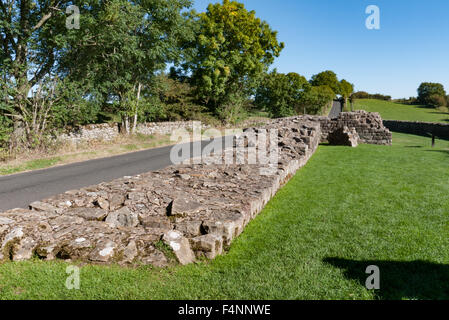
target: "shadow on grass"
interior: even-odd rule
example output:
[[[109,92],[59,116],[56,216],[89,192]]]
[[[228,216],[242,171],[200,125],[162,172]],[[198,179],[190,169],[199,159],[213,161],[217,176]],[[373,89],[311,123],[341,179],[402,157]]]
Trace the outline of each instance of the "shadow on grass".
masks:
[[[435,107],[434,106],[426,105],[411,105],[415,107],[415,108],[422,109],[435,109]]]
[[[449,150],[426,150],[426,152],[434,152],[441,153],[449,155]]]
[[[449,115],[447,113],[439,112],[431,112],[431,114],[445,115]],[[438,121],[440,122],[449,122],[449,118],[447,119],[442,119]]]
[[[449,265],[440,264],[418,260],[409,262],[401,261],[380,261],[376,260],[370,261],[359,261],[337,258],[325,258],[323,261],[333,266],[344,270],[344,275],[349,279],[357,280],[364,288],[367,278],[371,275],[365,273],[367,266],[374,265],[380,268],[380,290],[376,290],[376,294],[379,299],[390,300],[413,299],[434,300],[449,299]]]

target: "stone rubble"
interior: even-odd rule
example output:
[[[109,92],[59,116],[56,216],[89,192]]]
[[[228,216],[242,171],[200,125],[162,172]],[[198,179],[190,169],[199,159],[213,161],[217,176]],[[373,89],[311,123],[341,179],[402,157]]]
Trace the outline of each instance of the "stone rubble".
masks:
[[[0,261],[20,261],[29,259],[35,256],[47,260],[59,259],[81,261],[92,263],[130,265],[142,264],[163,267],[171,263],[170,253],[174,255],[180,264],[189,264],[202,257],[212,259],[219,255],[243,232],[246,225],[256,216],[283,185],[309,160],[322,140],[322,122],[313,117],[294,117],[272,121],[263,127],[246,129],[243,135],[236,137],[234,148],[203,158],[201,164],[179,164],[154,172],[123,178],[76,190],[69,191],[31,204],[29,209],[15,209],[0,213]],[[266,140],[265,146],[254,146],[250,136],[258,137],[271,129],[276,129],[279,149],[278,164],[252,164],[246,151],[252,147],[268,147],[269,151],[273,151],[274,136]],[[356,136],[356,128],[366,128],[369,119],[377,119],[376,115],[372,116],[359,115],[344,116],[336,122],[342,123],[342,132],[352,143]],[[349,119],[363,119],[363,125],[348,127]],[[244,161],[225,165],[223,159],[244,159]],[[372,126],[375,135],[381,128]],[[331,135],[326,131],[326,139]]]
[[[344,146],[357,147],[359,142],[360,138],[355,128],[348,129],[347,125],[336,130],[330,134],[328,136],[328,141],[330,145],[339,145]]]
[[[371,113],[361,110],[354,112],[342,112],[337,119],[331,120],[325,117],[319,120],[320,121],[323,134],[321,139],[326,140],[330,134],[343,127],[354,128],[358,135],[360,144],[361,143],[383,145],[392,145],[392,134],[383,124],[382,118],[379,113]]]
[[[379,113],[370,113],[363,110],[359,110],[354,112],[341,112],[338,117],[334,119],[324,116],[312,116],[308,115],[304,116],[297,116],[285,119],[294,119],[302,121],[306,121],[319,122],[321,126],[322,137],[321,142],[328,142],[329,135],[344,127],[348,127],[349,130],[355,129],[359,137],[358,142],[361,143],[383,145],[392,145],[392,133],[384,126],[383,121]],[[285,121],[283,119],[273,120],[273,123]]]

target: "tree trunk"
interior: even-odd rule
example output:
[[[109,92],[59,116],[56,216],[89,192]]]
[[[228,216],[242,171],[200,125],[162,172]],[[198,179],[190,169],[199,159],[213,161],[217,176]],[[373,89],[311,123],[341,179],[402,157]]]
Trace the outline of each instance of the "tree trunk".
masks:
[[[137,133],[136,132],[138,117],[138,110],[140,98],[141,92],[141,87],[142,87],[141,83],[139,83],[138,88],[137,95],[136,108],[133,120],[132,133],[133,134]]]
[[[122,132],[127,135],[131,134],[130,133],[130,129],[129,116],[127,115],[123,115],[122,118]]]

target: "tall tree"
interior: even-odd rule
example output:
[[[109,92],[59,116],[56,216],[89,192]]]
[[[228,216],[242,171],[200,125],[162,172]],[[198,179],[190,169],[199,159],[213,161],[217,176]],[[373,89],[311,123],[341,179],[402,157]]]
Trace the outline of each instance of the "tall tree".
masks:
[[[66,39],[63,35],[66,29],[65,24],[66,18],[65,9],[73,2],[69,1],[65,2],[54,0],[1,0],[0,5],[0,45],[2,49],[0,53],[0,81],[4,91],[2,107],[4,113],[22,123],[25,128],[27,139],[30,144],[37,136],[41,136],[45,128],[52,106],[48,104],[56,89],[57,82],[53,76],[60,51]]]
[[[85,12],[81,11],[82,21],[81,32],[72,32],[63,62],[62,70],[76,79],[88,78],[93,80],[107,101],[115,106],[115,110],[122,117],[122,127],[126,133],[132,132],[135,128],[142,106],[141,99],[146,92],[145,88],[152,84],[157,74],[165,69],[168,62],[177,60],[180,54],[179,40],[191,35],[186,23],[187,17],[181,12],[192,4],[189,0],[141,0],[137,1],[121,0],[99,1],[99,6],[94,10],[86,7]],[[83,64],[83,68],[78,67]]]
[[[200,98],[209,108],[223,119],[228,121],[232,121],[244,100],[252,94],[268,68],[284,47],[284,43],[279,43],[277,39],[277,33],[271,29],[267,22],[257,18],[254,11],[247,11],[242,3],[234,1],[224,0],[222,4],[210,4],[205,13],[193,14],[193,17],[197,23],[197,40],[194,45],[195,53],[185,66],[192,72],[192,82],[198,89],[198,94]]]
[[[312,86],[307,89],[301,96],[300,103],[300,107],[304,110],[304,114],[320,114],[324,113],[330,105],[332,101],[335,96],[335,94],[332,89],[325,85],[322,86]]]
[[[255,98],[255,104],[270,112],[271,116],[276,117],[285,117],[295,115],[302,111],[300,108],[300,104],[301,98],[304,92],[310,86],[306,78],[296,73],[291,73],[285,74],[279,73],[275,70],[272,72],[267,74],[257,90]]]
[[[340,81],[339,85],[340,93],[342,97],[344,100],[345,106],[347,106],[348,99],[352,94],[354,91],[354,85],[344,79]]]
[[[445,100],[446,94],[446,92],[443,85],[439,83],[434,83],[426,82],[422,83],[421,83],[418,89],[418,99],[420,103],[428,105],[433,105],[435,100],[438,100],[438,96],[439,98],[440,96],[442,101]]]
[[[337,77],[336,73],[332,71],[328,70],[323,72],[322,72],[312,76],[310,82],[312,86],[328,86],[334,93],[334,95],[340,94],[340,84]]]

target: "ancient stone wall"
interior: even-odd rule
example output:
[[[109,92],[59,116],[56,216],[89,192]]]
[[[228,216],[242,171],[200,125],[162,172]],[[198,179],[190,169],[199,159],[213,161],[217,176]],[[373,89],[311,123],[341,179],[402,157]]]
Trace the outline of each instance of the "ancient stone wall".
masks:
[[[384,145],[391,145],[392,141],[392,134],[384,125],[379,113],[371,113],[361,110],[353,112],[341,112],[338,117],[334,119],[324,116],[312,116],[308,115],[291,117],[286,119],[296,119],[302,121],[312,121],[319,122],[321,126],[322,137],[321,142],[327,142],[329,134],[346,127],[351,131],[353,127],[358,134],[359,142],[362,143]],[[272,122],[283,121],[283,119],[277,119]]]
[[[94,124],[77,127],[70,131],[59,136],[57,140],[75,144],[97,140],[100,141],[110,141],[116,138],[119,134],[119,126],[116,122],[111,124]],[[193,127],[193,121],[180,121],[178,122],[157,122],[138,124],[136,130],[137,133],[148,135],[166,135],[170,134],[177,129],[182,129],[191,130]],[[202,129],[210,127],[202,124]]]
[[[141,263],[162,266],[169,264],[169,259],[160,244],[169,245],[180,263],[189,263],[202,256],[212,259],[223,251],[223,247],[227,246],[261,210],[282,185],[288,181],[300,167],[304,166],[316,149],[320,141],[320,125],[315,122],[303,122],[296,120],[287,120],[281,124],[269,125],[265,129],[275,128],[279,130],[280,148],[278,164],[268,176],[263,169],[273,169],[272,165],[252,164],[217,164],[217,155],[204,158],[201,164],[171,166],[163,170],[143,174],[64,193],[39,202],[32,203],[29,210],[15,209],[0,214],[0,260],[10,260],[18,261],[28,259],[35,255],[48,260],[57,258],[81,260],[94,263],[113,263],[128,264]],[[245,137],[237,137],[235,147],[227,150],[218,158],[225,159],[246,152],[245,144],[237,143]],[[246,131],[257,136],[261,128]]]
[[[432,134],[441,139],[449,140],[449,123],[441,123],[419,122],[407,121],[387,120],[383,120],[384,126],[388,128],[390,131],[423,136],[427,137],[432,135]]]
[[[328,134],[346,126],[350,129],[354,127],[359,136],[361,143],[384,144],[391,144],[391,134],[384,126],[378,113],[370,113],[363,111],[340,113],[339,117],[335,119],[323,116],[300,116],[292,117],[292,119],[299,119],[305,121],[317,121],[321,123],[322,137],[322,141],[327,141]],[[113,124],[97,124],[82,126],[60,136],[58,140],[77,144],[94,140],[107,141],[111,141],[119,135],[119,125],[115,123]],[[180,121],[178,122],[157,122],[138,124],[137,129],[137,133],[148,135],[165,135],[170,134],[177,129],[182,129],[191,130],[193,127],[193,121]],[[418,132],[436,132],[443,137],[449,135],[449,125],[423,123],[397,122],[385,121],[390,126],[398,130],[404,130],[398,132],[407,132],[411,133]],[[283,121],[283,119],[269,120],[262,119],[258,120],[254,120],[241,124],[245,127],[257,125],[258,126],[279,121]],[[202,124],[202,129],[207,129],[211,127],[203,124]]]
[[[243,135],[236,136],[234,147],[202,158],[199,164],[174,165],[162,170],[124,178],[68,192],[31,204],[29,209],[15,209],[0,213],[0,261],[21,261],[36,256],[46,260],[59,259],[81,260],[92,263],[147,264],[161,267],[170,264],[172,251],[180,264],[190,263],[201,257],[212,259],[223,252],[276,193],[310,158],[316,150],[324,135],[328,137],[336,132],[336,141],[353,141],[363,132],[366,143],[389,143],[384,137],[390,132],[377,123],[377,116],[358,113],[354,115],[343,115],[334,122],[323,117],[297,117],[274,120],[262,127],[246,129]],[[247,150],[254,148],[266,148],[269,155],[276,149],[278,155],[275,162],[251,162]],[[275,136],[269,135],[265,145],[254,145],[251,136],[257,139],[267,132],[275,132]]]
[[[383,145],[391,145],[392,141],[392,134],[388,129],[384,127],[382,120],[379,113],[370,113],[362,110],[354,112],[341,112],[338,118],[330,120],[330,119],[321,117],[319,120],[321,124],[322,132],[322,139],[323,141],[327,140],[327,136],[338,129],[343,127],[354,128],[359,136],[359,142],[363,143]]]

